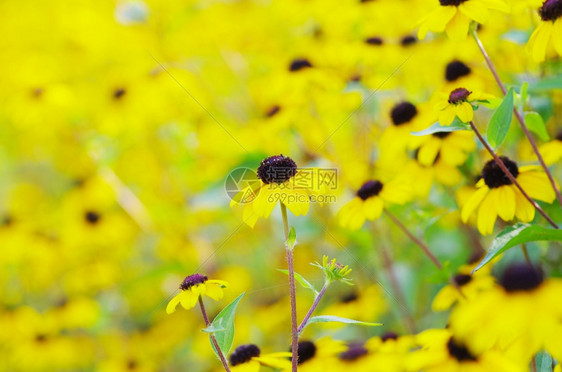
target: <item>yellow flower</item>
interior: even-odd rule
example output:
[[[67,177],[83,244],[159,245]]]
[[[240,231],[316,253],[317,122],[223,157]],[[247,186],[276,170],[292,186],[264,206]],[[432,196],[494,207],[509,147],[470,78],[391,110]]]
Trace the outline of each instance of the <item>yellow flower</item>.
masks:
[[[488,350],[478,353],[475,352],[448,330],[444,329],[429,329],[422,332],[416,336],[416,341],[420,344],[421,348],[417,349],[408,356],[408,370],[417,371],[422,370],[426,372],[512,372],[525,371],[524,366],[514,362],[498,351],[494,350]],[[482,327],[475,327],[473,323],[470,327],[477,328],[482,332]]]
[[[548,48],[553,49],[560,56],[562,56],[562,25],[562,0],[545,0],[539,11],[539,13],[541,20],[539,25],[532,34],[526,46],[527,51],[535,62],[541,62],[545,61]]]
[[[562,346],[559,339],[562,328],[562,304],[559,299],[562,288],[562,280],[558,278],[544,279],[541,269],[536,269],[526,263],[516,263],[507,267],[499,279],[499,285],[490,288],[475,298],[455,307],[450,318],[450,328],[455,335],[478,353],[498,346],[509,357],[527,364],[535,353],[544,349],[557,359],[562,358]]]
[[[466,223],[472,214],[477,210],[477,227],[481,234],[485,235],[493,233],[495,221],[498,216],[505,221],[511,221],[516,217],[523,222],[529,222],[534,218],[535,210],[533,206],[513,184],[494,161],[490,159],[482,170],[481,178],[476,185],[477,189],[466,202],[462,209],[461,215],[462,221]],[[530,166],[518,167],[516,163],[507,158],[502,156],[501,159],[507,168],[513,175],[521,186],[531,198],[550,203],[556,198],[546,174],[536,166]]]
[[[278,369],[291,369],[291,364],[290,360],[291,354],[290,352],[279,352],[262,355],[259,347],[253,344],[246,344],[238,347],[231,353],[229,358],[232,372],[258,372],[260,368],[260,365],[271,367]]]
[[[322,203],[321,198],[317,198],[319,189],[318,184],[308,181],[317,179],[312,173],[314,169],[299,170],[296,163],[290,158],[281,154],[263,159],[257,171],[259,181],[245,188],[234,197],[230,206],[243,204],[243,221],[253,228],[260,217],[268,218],[276,205],[281,201],[295,216],[306,215],[310,206],[311,198]]]
[[[432,166],[438,157],[446,164],[454,166],[458,166],[464,163],[467,158],[469,153],[474,150],[476,146],[473,135],[470,131],[458,131],[454,132],[437,132],[427,136],[423,136],[417,155],[417,159],[420,164],[424,166]]]
[[[457,41],[463,40],[468,34],[470,24],[473,20],[479,23],[486,23],[490,16],[490,10],[496,10],[506,12],[510,11],[508,4],[501,0],[439,0],[440,6],[434,10],[419,22],[418,38],[424,39],[428,31],[441,32],[445,31],[450,39]]]
[[[363,184],[356,194],[357,196],[348,203],[342,207],[338,214],[338,218],[341,226],[355,230],[360,228],[366,220],[374,220],[380,217],[385,206],[389,204],[405,204],[410,198],[410,188],[402,182],[392,181],[384,184],[378,180],[370,180]]]
[[[448,284],[439,291],[432,302],[432,311],[443,311],[447,310],[457,302],[461,303],[468,299],[475,299],[480,292],[493,286],[495,282],[494,278],[485,271],[477,271],[474,275],[470,275],[470,273],[460,273],[454,276],[453,280],[460,290],[460,291],[452,284]]]
[[[180,286],[181,292],[172,298],[168,304],[166,310],[168,314],[175,312],[177,305],[181,303],[182,307],[188,310],[194,307],[201,296],[205,295],[217,301],[223,298],[223,289],[229,286],[227,282],[220,280],[208,280],[207,276],[199,274],[194,274],[185,278]]]
[[[558,163],[562,158],[562,131],[560,131],[555,138],[551,141],[540,146],[539,150],[546,164],[549,165]]]
[[[445,94],[440,94],[441,98],[436,107],[438,114],[439,123],[443,126],[449,126],[457,116],[461,122],[465,123],[469,122],[473,119],[474,113],[473,102],[487,102],[492,96],[482,93],[472,92],[465,88],[456,88],[447,95]]]

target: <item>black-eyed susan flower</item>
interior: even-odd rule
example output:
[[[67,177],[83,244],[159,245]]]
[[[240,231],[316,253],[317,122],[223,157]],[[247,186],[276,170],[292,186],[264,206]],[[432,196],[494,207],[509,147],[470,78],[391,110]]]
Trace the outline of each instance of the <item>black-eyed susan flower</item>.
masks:
[[[263,160],[258,168],[257,173],[260,183],[256,186],[251,185],[240,192],[231,202],[231,206],[242,204],[244,208],[243,213],[243,221],[252,228],[260,217],[268,218],[276,205],[281,201],[295,216],[306,215],[309,209],[311,195],[318,195],[319,186],[313,182],[309,182],[312,178],[311,169],[300,171],[294,161],[289,157],[281,154],[269,157]]]
[[[362,185],[356,193],[356,197],[342,207],[338,215],[339,222],[342,226],[355,230],[360,228],[366,220],[374,220],[380,217],[385,207],[391,204],[405,204],[411,197],[411,192],[410,187],[402,182],[396,181],[392,181],[384,183],[379,180],[369,180]]]
[[[238,347],[230,354],[229,359],[232,372],[255,372],[259,371],[261,365],[283,370],[287,370],[291,368],[291,363],[287,358],[291,357],[291,352],[279,352],[267,354],[261,354],[261,351],[259,347],[253,344],[246,344]]]
[[[483,292],[476,298],[456,307],[451,314],[450,327],[455,336],[477,353],[494,348],[499,348],[509,357],[526,365],[539,350],[546,350],[555,358],[562,358],[562,351],[559,338],[562,331],[562,304],[559,300],[562,289],[562,280],[558,278],[546,278],[541,270],[526,263],[515,263],[507,267],[498,279],[499,284]]]
[[[535,62],[542,62],[546,59],[547,53],[550,49],[554,50],[557,55],[562,56],[562,38],[559,36],[562,35],[562,0],[545,0],[539,11],[541,20],[539,25],[532,34],[526,46],[527,51]]]
[[[490,16],[490,10],[495,10],[505,12],[510,12],[509,5],[501,0],[439,0],[440,6],[419,21],[418,38],[424,39],[428,31],[441,32],[445,31],[448,37],[455,41],[461,41],[467,36],[471,22],[486,23]]]
[[[420,146],[417,151],[417,159],[420,164],[424,166],[430,166],[434,164],[438,157],[446,164],[454,166],[458,166],[462,164],[466,161],[468,154],[476,148],[476,144],[472,133],[468,131],[457,131],[455,132],[437,132],[427,136],[423,136],[421,140]]]
[[[172,298],[168,304],[166,310],[168,314],[175,312],[177,305],[181,304],[183,308],[188,310],[194,307],[201,296],[205,295],[217,301],[221,299],[224,295],[223,289],[229,286],[227,282],[220,280],[209,280],[207,276],[199,274],[194,274],[185,278],[180,287],[181,292]]]
[[[466,223],[473,213],[477,212],[477,227],[481,234],[486,235],[493,232],[495,222],[498,216],[505,221],[512,221],[515,217],[523,222],[529,222],[534,218],[535,212],[534,206],[526,199],[520,191],[509,179],[493,159],[485,164],[481,174],[481,178],[476,185],[477,189],[464,204],[461,214],[462,221]],[[549,182],[547,175],[537,166],[526,166],[520,167],[513,161],[506,157],[499,157],[510,172],[531,198],[550,203],[555,199],[555,194]]]
[[[420,333],[416,337],[416,342],[422,347],[412,352],[408,357],[408,370],[417,371],[422,370],[428,372],[512,372],[525,371],[524,367],[516,362],[509,359],[499,351],[495,350],[488,350],[478,353],[470,349],[465,343],[458,339],[449,330],[443,329],[430,329]],[[473,323],[472,327],[476,328]]]
[[[474,114],[474,110],[473,103],[487,102],[492,96],[487,94],[471,91],[465,88],[460,87],[453,90],[448,94],[440,94],[440,100],[437,104],[436,107],[439,123],[443,126],[449,126],[457,116],[461,122],[466,123],[472,121]]]
[[[457,302],[462,302],[468,299],[475,299],[480,292],[493,286],[496,280],[487,272],[477,271],[473,276],[469,272],[459,273],[452,278],[454,284],[449,284],[443,287],[436,295],[432,303],[432,311],[443,311],[447,310]]]
[[[304,372],[315,372],[324,371],[331,368],[337,359],[338,355],[346,350],[346,346],[342,341],[334,340],[328,337],[324,337],[315,341],[304,340],[299,342],[298,347],[298,370]]]

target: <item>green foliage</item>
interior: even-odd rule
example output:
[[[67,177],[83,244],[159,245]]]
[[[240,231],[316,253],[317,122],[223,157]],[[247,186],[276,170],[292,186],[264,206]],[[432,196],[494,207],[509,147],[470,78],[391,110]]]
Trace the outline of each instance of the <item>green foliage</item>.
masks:
[[[318,292],[313,285],[309,282],[301,275],[295,272],[295,274],[294,272],[295,279],[303,288],[308,289],[309,289],[314,292],[315,296],[318,295]],[[288,275],[288,270],[282,269],[277,269],[278,271]]]
[[[461,122],[456,116],[451,125],[447,126],[443,126],[438,122],[434,123],[429,127],[421,131],[411,132],[412,135],[418,136],[422,136],[429,135],[434,133],[443,132],[450,132],[464,130],[471,130],[469,125]]]
[[[512,120],[514,104],[514,96],[513,89],[510,88],[501,103],[492,116],[492,117],[488,126],[487,135],[488,141],[492,147],[496,148],[502,144],[506,137]]]
[[[214,334],[218,345],[223,354],[226,355],[230,352],[233,342],[235,330],[234,319],[237,306],[240,301],[245,294],[244,292],[225,307],[221,311],[215,318],[212,323],[207,329],[211,328],[214,329],[219,329],[223,328],[225,330],[217,331]],[[219,356],[211,340],[211,345],[216,355]]]
[[[303,330],[309,325],[314,323],[318,323],[335,322],[347,324],[355,324],[359,325],[372,327],[373,326],[382,326],[382,323],[374,323],[366,322],[350,319],[340,317],[331,315],[322,315],[320,316],[315,316],[310,318],[303,328]]]
[[[542,226],[529,224],[517,223],[517,224],[507,227],[495,237],[489,250],[486,255],[474,270],[473,272],[478,270],[488,263],[494,258],[508,249],[523,243],[535,241],[542,241],[546,240],[551,241],[562,241],[562,230],[547,228]]]
[[[547,142],[550,138],[545,125],[544,121],[540,115],[536,112],[526,112],[524,118],[527,126],[529,130],[537,135],[540,139]]]

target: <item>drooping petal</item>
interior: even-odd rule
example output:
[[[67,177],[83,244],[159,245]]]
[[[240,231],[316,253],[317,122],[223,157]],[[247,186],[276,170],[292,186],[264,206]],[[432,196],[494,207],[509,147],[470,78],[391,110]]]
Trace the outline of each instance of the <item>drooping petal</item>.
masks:
[[[502,186],[496,189],[495,195],[496,199],[496,209],[500,217],[505,221],[510,221],[514,218],[515,214],[516,206],[515,194],[512,187],[509,185],[505,185],[507,186]]]
[[[457,11],[454,16],[449,22],[446,26],[446,32],[448,37],[453,41],[463,41],[466,37],[468,33],[471,20],[464,14],[459,11]]]
[[[554,23],[552,33],[552,38],[553,44],[557,54],[562,57],[562,17],[557,19]]]
[[[174,312],[175,312],[177,306],[180,302],[181,298],[181,296],[183,292],[180,292],[170,300],[167,306],[166,310],[167,314],[171,314]]]
[[[462,102],[462,103],[456,106],[456,114],[463,123],[467,123],[471,121],[473,119],[474,111],[473,113],[473,108],[471,104],[467,102]]]
[[[532,171],[530,172],[522,172],[517,176],[517,180],[521,186],[531,198],[546,202],[551,203],[555,200],[556,196],[551,184],[546,173],[537,171]]]
[[[479,23],[483,24],[487,22],[490,15],[490,13],[487,8],[477,1],[472,0],[470,1],[465,1],[459,5],[459,10],[470,18],[474,20]]]
[[[492,189],[486,196],[482,201],[478,210],[477,221],[477,226],[480,233],[484,235],[488,235],[492,233],[494,228],[495,221],[497,217],[497,212],[495,206],[495,189]]]
[[[533,220],[535,215],[535,209],[533,205],[527,200],[519,190],[516,190],[515,193],[516,205],[516,209],[515,214],[518,219],[523,222],[529,222]]]
[[[480,204],[483,199],[486,195],[489,190],[490,189],[486,186],[478,189],[472,194],[464,205],[462,209],[461,216],[462,222],[466,223],[470,217]]]
[[[449,126],[453,121],[456,115],[455,109],[453,105],[449,104],[448,104],[446,108],[441,111],[440,110],[438,121],[439,119],[439,123],[443,126]]]
[[[542,62],[546,59],[546,54],[547,46],[551,36],[552,26],[552,22],[541,22],[540,24],[531,36],[528,42],[526,47],[532,58],[536,62]]]
[[[209,281],[205,282],[206,287],[206,291],[205,295],[217,301],[223,298],[224,294],[224,293],[223,289],[221,285],[216,283],[209,283]]]
[[[435,137],[431,136],[427,143],[420,147],[417,158],[419,163],[426,166],[432,166],[441,148],[442,141]]]
[[[380,197],[376,196],[372,196],[374,197],[371,197],[365,201],[364,210],[365,215],[367,219],[372,220],[379,218],[382,213],[383,209],[383,202]]]
[[[418,32],[418,39],[423,40],[429,30],[436,32],[443,32],[447,24],[453,17],[457,11],[456,7],[452,6],[440,6],[433,11],[420,21],[420,26]]]

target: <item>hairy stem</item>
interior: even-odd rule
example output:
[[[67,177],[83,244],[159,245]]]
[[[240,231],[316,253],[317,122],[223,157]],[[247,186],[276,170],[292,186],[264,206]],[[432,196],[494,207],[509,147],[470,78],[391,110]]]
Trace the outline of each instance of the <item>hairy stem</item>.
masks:
[[[303,330],[319,303],[326,291],[329,283],[327,282],[326,281],[324,285],[316,297],[314,302],[305,317],[301,323],[298,327],[297,332],[299,333]]]
[[[225,371],[230,372],[230,369],[223,353],[219,346],[214,334],[210,333],[211,342],[212,342],[223,366],[225,370]],[[208,318],[202,298],[203,297],[199,297],[199,303],[203,318],[207,327],[211,325],[211,323]]]

